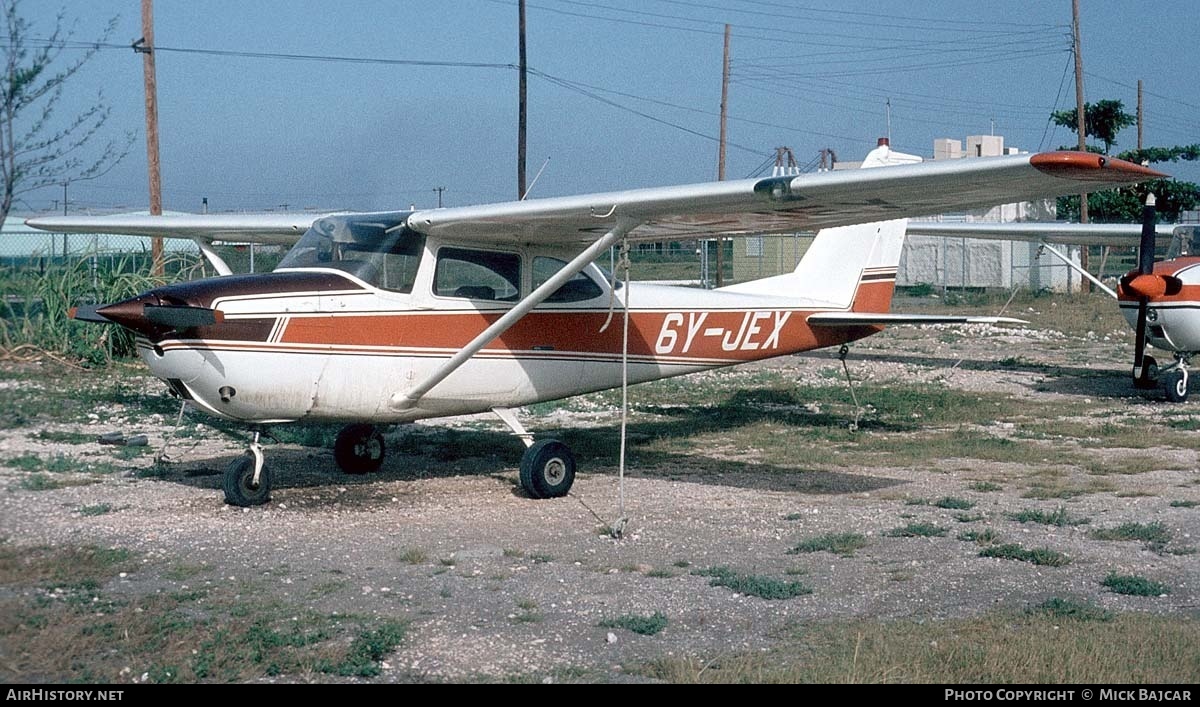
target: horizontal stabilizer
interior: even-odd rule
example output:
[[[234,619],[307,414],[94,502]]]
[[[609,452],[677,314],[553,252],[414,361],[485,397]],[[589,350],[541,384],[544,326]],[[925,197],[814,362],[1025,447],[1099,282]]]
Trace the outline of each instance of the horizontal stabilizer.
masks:
[[[993,324],[1001,323],[1026,324],[1027,321],[1008,317],[986,316],[960,316],[933,314],[927,315],[909,314],[836,312],[818,312],[809,316],[807,320],[810,325],[831,327],[912,324]]]

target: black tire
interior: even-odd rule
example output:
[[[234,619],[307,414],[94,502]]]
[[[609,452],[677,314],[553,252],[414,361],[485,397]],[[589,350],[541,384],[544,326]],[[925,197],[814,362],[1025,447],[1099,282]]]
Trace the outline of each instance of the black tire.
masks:
[[[362,474],[378,471],[382,466],[386,451],[386,445],[381,432],[375,426],[368,424],[353,424],[345,427],[340,431],[335,441],[334,452],[335,461],[342,471],[349,474]]]
[[[1185,371],[1176,368],[1163,378],[1163,384],[1167,401],[1175,403],[1181,403],[1187,400],[1189,392],[1188,388],[1189,378]]]
[[[531,497],[538,499],[566,496],[574,481],[576,466],[575,458],[567,446],[556,440],[541,440],[529,447],[522,458],[520,468],[520,484]]]
[[[228,465],[224,473],[223,482],[226,504],[242,507],[250,507],[265,504],[270,500],[271,476],[269,467],[264,464],[257,485],[252,484],[255,465],[253,455],[243,455]]]
[[[1144,390],[1153,389],[1156,385],[1159,375],[1157,363],[1153,356],[1143,356],[1142,366],[1141,370],[1134,369],[1133,376],[1134,384],[1135,388]]]

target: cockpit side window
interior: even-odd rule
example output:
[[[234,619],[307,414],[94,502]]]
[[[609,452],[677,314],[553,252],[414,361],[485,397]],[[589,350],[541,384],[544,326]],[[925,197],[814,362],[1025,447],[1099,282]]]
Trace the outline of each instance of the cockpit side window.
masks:
[[[1171,243],[1166,258],[1171,259],[1188,256],[1194,257],[1200,255],[1200,226],[1181,226],[1174,229]]]
[[[347,272],[376,287],[400,293],[411,293],[424,249],[425,237],[393,221],[369,219],[358,220],[347,217],[328,217],[315,223],[281,262],[277,269],[320,267],[337,269]]]
[[[434,278],[434,294],[446,297],[459,297],[480,300],[515,302],[520,298],[520,258],[519,254],[459,248],[446,247],[439,249]]]
[[[548,297],[545,301],[550,303],[577,302],[593,299],[603,294],[603,289],[594,281],[583,272],[579,272]],[[538,256],[533,259],[533,285],[535,289],[544,283],[560,270],[568,264],[564,261],[556,258]]]

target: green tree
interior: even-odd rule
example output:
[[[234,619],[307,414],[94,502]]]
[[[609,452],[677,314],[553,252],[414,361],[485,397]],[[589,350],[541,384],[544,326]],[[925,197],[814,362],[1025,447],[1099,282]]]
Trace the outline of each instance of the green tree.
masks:
[[[90,107],[75,115],[60,119],[57,109],[67,83],[94,55],[116,26],[116,18],[110,21],[100,37],[71,61],[59,61],[63,51],[75,43],[63,13],[59,14],[51,31],[34,33],[30,24],[20,13],[19,0],[0,0],[0,11],[5,28],[3,52],[4,72],[0,79],[0,178],[4,179],[0,196],[0,224],[7,217],[17,197],[23,193],[73,180],[94,178],[111,168],[126,154],[135,137],[129,134],[124,141],[111,140],[98,149],[88,149],[89,142],[102,132],[111,111],[100,95]]]
[[[1200,208],[1200,185],[1171,179],[1157,179],[1131,186],[1088,194],[1089,221],[1097,223],[1138,223],[1141,219],[1141,211],[1147,193],[1155,193],[1157,220],[1166,224],[1178,221],[1180,212]],[[1077,194],[1057,198],[1057,218],[1078,223],[1080,217],[1080,198]]]
[[[1157,179],[1129,187],[1091,193],[1088,197],[1089,220],[1099,223],[1137,223],[1141,218],[1141,210],[1147,193],[1155,193],[1157,202],[1157,217],[1160,222],[1173,222],[1178,220],[1180,212],[1200,207],[1200,185],[1169,179]],[[1085,104],[1085,129],[1089,137],[1095,137],[1104,142],[1104,154],[1108,154],[1120,131],[1135,124],[1136,119],[1123,111],[1122,102],[1118,100],[1103,100],[1093,104]],[[1150,147],[1117,153],[1117,158],[1141,164],[1152,164],[1182,160],[1193,161],[1200,159],[1200,144],[1182,146]],[[1057,215],[1059,219],[1077,222],[1080,218],[1080,196],[1061,196],[1057,201]],[[1056,111],[1051,116],[1054,123],[1075,131],[1077,111],[1073,109],[1068,111]],[[1076,149],[1072,146],[1061,149]]]
[[[1123,103],[1119,100],[1101,100],[1094,104],[1084,103],[1084,115],[1085,137],[1096,137],[1104,143],[1104,154],[1108,154],[1116,143],[1116,136],[1122,129],[1136,124],[1136,117],[1123,111]],[[1052,112],[1052,121],[1057,125],[1066,127],[1076,132],[1078,127],[1077,109]]]

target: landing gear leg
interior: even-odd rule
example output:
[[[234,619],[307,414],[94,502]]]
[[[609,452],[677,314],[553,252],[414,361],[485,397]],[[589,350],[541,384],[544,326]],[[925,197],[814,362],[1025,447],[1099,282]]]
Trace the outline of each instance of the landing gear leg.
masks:
[[[1182,352],[1175,353],[1176,363],[1163,378],[1163,383],[1166,399],[1170,402],[1182,403],[1187,400],[1189,392],[1189,372],[1190,354]]]
[[[507,408],[493,408],[493,412],[526,444],[527,449],[521,460],[519,477],[522,488],[533,498],[540,499],[565,496],[569,491],[574,481],[576,465],[574,456],[569,447],[561,442],[551,439],[534,442],[532,436],[521,424],[512,410]]]
[[[261,505],[269,501],[272,476],[270,468],[266,465],[260,438],[260,432],[255,431],[253,441],[245,454],[234,461],[226,468],[223,478],[223,485],[226,502],[231,505],[246,507]]]

